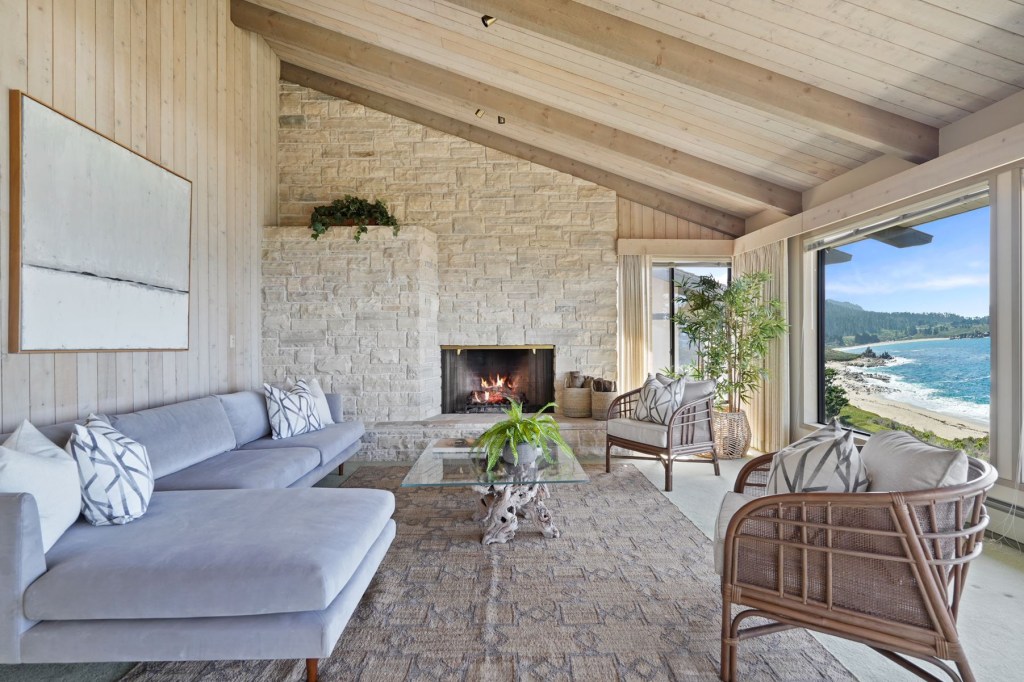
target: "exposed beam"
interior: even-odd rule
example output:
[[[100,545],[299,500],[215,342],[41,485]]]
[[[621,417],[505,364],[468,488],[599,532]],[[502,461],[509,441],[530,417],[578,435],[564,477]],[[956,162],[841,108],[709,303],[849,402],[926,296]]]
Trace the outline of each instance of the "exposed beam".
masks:
[[[938,129],[855,100],[570,0],[445,0],[455,4],[583,49],[737,102],[797,121],[849,141],[919,162],[938,156]]]
[[[370,44],[299,19],[240,0],[232,0],[231,17],[235,25],[262,35],[269,40],[309,51],[327,59],[357,66],[363,70],[458,101],[467,101],[516,121],[554,132],[560,136],[586,142],[638,160],[655,168],[681,175],[714,189],[788,213],[801,211],[801,195],[793,190],[588,119]]]
[[[612,173],[536,147],[400,100],[282,61],[281,72],[282,79],[429,127],[589,181],[615,191],[620,196],[732,237],[744,234],[743,219],[644,185]]]

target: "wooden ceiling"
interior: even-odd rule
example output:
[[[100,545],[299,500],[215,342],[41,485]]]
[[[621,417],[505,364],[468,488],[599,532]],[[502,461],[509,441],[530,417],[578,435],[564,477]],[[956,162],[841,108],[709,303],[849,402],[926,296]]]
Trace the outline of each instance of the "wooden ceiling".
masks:
[[[744,219],[769,209],[788,215],[801,211],[801,193],[885,153],[919,163],[937,155],[939,128],[1024,89],[1024,3],[1017,0],[300,0],[232,0],[233,23],[263,35],[283,60],[282,77],[592,180],[638,202],[735,236],[744,232]],[[488,29],[480,20],[484,13],[498,18]]]

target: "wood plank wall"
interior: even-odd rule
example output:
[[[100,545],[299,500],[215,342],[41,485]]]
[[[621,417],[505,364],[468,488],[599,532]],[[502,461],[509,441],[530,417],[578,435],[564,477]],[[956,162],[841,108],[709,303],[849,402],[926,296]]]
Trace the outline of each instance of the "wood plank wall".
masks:
[[[4,100],[0,109],[0,301],[0,426],[7,431],[24,419],[43,425],[80,417],[92,412],[117,413],[255,385],[261,378],[259,305],[260,227],[276,219],[276,149],[278,60],[262,38],[235,28],[229,21],[229,0],[0,0],[0,84]],[[7,354],[9,214],[8,88],[20,90],[193,180],[190,346],[189,352]]]
[[[731,239],[727,235],[626,199],[618,196],[618,237],[624,239]]]

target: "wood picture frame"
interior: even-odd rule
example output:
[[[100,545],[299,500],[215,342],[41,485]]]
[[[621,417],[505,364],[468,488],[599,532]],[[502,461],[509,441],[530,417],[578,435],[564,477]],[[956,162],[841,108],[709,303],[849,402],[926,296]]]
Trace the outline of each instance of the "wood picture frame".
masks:
[[[192,181],[15,89],[10,94],[10,247],[9,352],[188,351],[190,309]]]

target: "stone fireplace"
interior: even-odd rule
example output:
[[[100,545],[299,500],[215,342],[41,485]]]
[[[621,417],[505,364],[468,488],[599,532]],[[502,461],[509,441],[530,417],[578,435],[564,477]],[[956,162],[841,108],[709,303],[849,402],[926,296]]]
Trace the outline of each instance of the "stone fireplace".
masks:
[[[522,403],[526,412],[534,412],[554,400],[554,347],[549,345],[517,346],[441,346],[441,411],[446,414],[463,413],[498,412],[508,407],[512,401]]]

